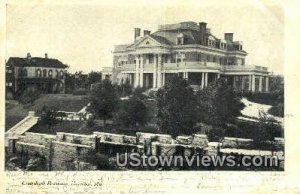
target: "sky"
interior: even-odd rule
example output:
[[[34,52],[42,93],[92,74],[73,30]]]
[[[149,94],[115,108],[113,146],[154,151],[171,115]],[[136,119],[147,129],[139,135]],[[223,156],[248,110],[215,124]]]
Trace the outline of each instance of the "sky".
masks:
[[[139,27],[154,32],[160,24],[178,23],[183,21],[206,22],[212,33],[219,38],[223,38],[225,32],[234,32],[234,40],[243,42],[243,48],[248,54],[245,64],[265,66],[276,74],[283,74],[284,66],[284,13],[279,1],[269,1],[247,0],[218,1],[214,0],[182,1],[176,0],[168,1],[119,1],[111,0],[108,4],[103,1],[73,1],[69,4],[65,1],[41,3],[42,1],[35,3],[8,3],[6,13],[6,60],[10,57],[25,57],[29,51],[32,57],[43,57],[46,52],[49,58],[55,58],[70,66],[69,72],[82,71],[86,73],[93,71],[100,71],[102,67],[112,66],[112,51],[114,45],[132,43],[134,38],[133,29]]]

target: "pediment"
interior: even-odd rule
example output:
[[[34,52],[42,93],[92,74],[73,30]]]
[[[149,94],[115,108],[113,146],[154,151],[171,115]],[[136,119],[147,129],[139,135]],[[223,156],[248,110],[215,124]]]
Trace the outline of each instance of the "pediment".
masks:
[[[149,36],[144,37],[142,38],[132,45],[130,47],[138,48],[142,47],[143,48],[148,47],[152,47],[161,46],[161,44],[157,41]]]

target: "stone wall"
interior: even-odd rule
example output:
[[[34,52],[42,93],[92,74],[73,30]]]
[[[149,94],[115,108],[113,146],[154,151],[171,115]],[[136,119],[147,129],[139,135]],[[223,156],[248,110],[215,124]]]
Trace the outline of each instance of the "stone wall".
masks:
[[[253,140],[251,139],[238,138],[232,137],[225,137],[223,141],[222,142],[222,147],[227,148],[247,148],[251,147],[252,143],[253,145]]]
[[[37,155],[44,157],[46,160],[48,170],[91,170],[96,168],[95,166],[84,161],[80,161],[80,157],[84,156],[88,153],[99,153],[104,154],[110,157],[115,157],[117,153],[124,153],[137,152],[141,154],[152,155],[162,155],[166,156],[177,155],[181,155],[190,156],[195,154],[199,154],[217,155],[221,152],[236,152],[237,154],[241,151],[248,153],[246,149],[250,150],[253,140],[247,139],[227,137],[226,136],[222,142],[208,142],[207,136],[202,134],[196,134],[192,136],[178,136],[175,141],[170,135],[162,134],[142,133],[138,132],[135,136],[130,136],[100,132],[95,132],[91,135],[85,135],[59,132],[55,135],[28,132],[15,140],[10,142],[8,151],[24,156]],[[280,138],[275,138],[274,144],[283,154],[284,144],[284,139]],[[229,151],[225,149],[230,149]]]
[[[52,163],[51,169],[54,170],[74,170],[75,166],[74,161],[81,155],[86,154],[89,150],[93,150],[91,146],[82,145],[80,144],[76,144],[65,142],[52,141],[52,145],[53,152],[51,164]]]

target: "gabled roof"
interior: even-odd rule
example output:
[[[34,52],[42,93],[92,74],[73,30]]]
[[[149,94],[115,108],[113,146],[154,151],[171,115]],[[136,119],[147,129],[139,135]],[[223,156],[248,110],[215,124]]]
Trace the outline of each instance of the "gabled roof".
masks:
[[[12,57],[11,56],[7,62],[7,65],[19,66],[26,67],[34,66],[39,67],[44,67],[61,68],[65,68],[68,66],[64,64],[57,59],[45,58],[36,57],[28,58]]]
[[[127,48],[136,47],[143,43],[146,39],[148,39],[158,45],[167,45],[171,44],[163,37],[159,37],[154,35],[147,35],[144,37],[142,37],[138,40],[132,44],[127,47]]]

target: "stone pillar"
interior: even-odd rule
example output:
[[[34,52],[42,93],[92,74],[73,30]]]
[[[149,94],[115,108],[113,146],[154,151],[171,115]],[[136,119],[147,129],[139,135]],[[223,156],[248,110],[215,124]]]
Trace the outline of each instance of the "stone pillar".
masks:
[[[161,71],[162,67],[161,69],[162,63],[162,55],[160,54],[158,54],[158,64],[157,75],[158,73],[157,78],[157,87],[160,88],[162,84],[162,75]]]
[[[218,80],[220,78],[220,74],[218,72],[217,77]]]
[[[266,79],[265,91],[268,92],[269,92],[269,77],[267,75],[265,79]]]
[[[264,77],[260,76],[259,79],[259,92],[262,92],[262,78]]]
[[[208,84],[208,72],[206,72],[205,75],[205,88]]]
[[[143,87],[143,82],[144,78],[143,80],[144,76],[144,57],[145,56],[141,55],[140,60],[140,70],[139,74],[140,72],[139,86],[142,87]]]
[[[135,88],[138,87],[139,83],[139,77],[140,71],[139,73],[140,69],[139,71],[139,64],[140,66],[139,61],[139,57],[137,57],[139,56],[135,57],[136,64],[135,65],[135,73],[134,86]]]
[[[204,72],[200,73],[202,74],[201,78],[202,76],[201,81],[201,87],[203,90],[204,86],[204,79],[205,73]]]
[[[254,92],[255,92],[255,75],[252,75],[252,78],[251,82],[252,80],[251,85],[251,91]]]
[[[188,72],[186,72],[186,74],[185,79],[188,80]]]
[[[154,69],[153,76],[153,88],[157,88],[157,56],[155,53],[154,58],[154,62],[153,71]]]

